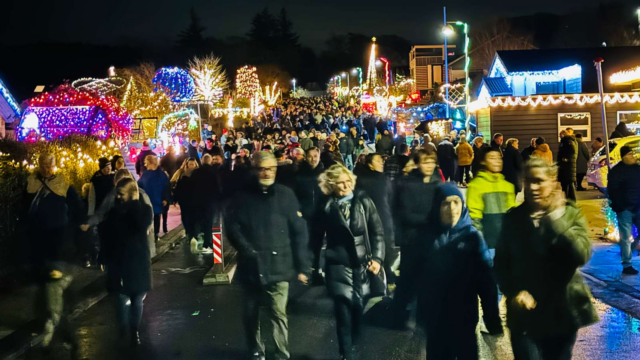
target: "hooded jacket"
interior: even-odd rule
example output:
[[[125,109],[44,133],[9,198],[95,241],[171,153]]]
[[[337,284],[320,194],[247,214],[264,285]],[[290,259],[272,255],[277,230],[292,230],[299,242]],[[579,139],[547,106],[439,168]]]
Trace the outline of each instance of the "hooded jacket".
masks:
[[[536,146],[535,150],[532,152],[531,156],[534,157],[538,157],[542,158],[546,160],[550,163],[553,163],[553,155],[548,144],[547,143],[543,143]]]
[[[559,218],[553,219],[551,215],[543,216],[537,228],[530,216],[531,211],[525,203],[511,210],[504,218],[502,232],[496,248],[494,269],[501,290],[507,298],[507,323],[511,331],[526,332],[533,336],[558,336],[574,334],[579,328],[590,325],[598,321],[598,316],[591,301],[591,292],[578,270],[591,258],[591,243],[587,229],[586,221],[580,210],[572,202],[567,202]],[[522,291],[528,291],[538,304],[533,310],[527,310],[517,305],[513,300]]]
[[[458,159],[458,166],[467,166],[471,165],[474,159],[474,150],[470,144],[466,143],[460,143],[456,148],[456,152]]]
[[[146,192],[153,206],[154,214],[162,214],[163,210],[163,206],[162,201],[170,202],[171,198],[171,192],[169,178],[160,168],[153,171],[148,170],[142,175],[138,181],[138,185]]]
[[[561,140],[560,147],[558,154],[558,180],[562,182],[576,182],[578,147],[576,137],[568,135],[563,137]]]
[[[483,234],[487,245],[490,249],[495,248],[498,239],[502,228],[502,221],[507,211],[516,205],[514,185],[507,181],[503,175],[499,173],[496,174],[481,170],[473,180],[468,184],[467,193],[467,199],[470,216],[473,222],[474,227]]]
[[[488,328],[500,327],[500,321],[496,285],[492,273],[486,245],[481,234],[474,228],[462,195],[455,185],[448,183],[439,185],[435,193],[428,232],[426,232],[427,244],[425,253],[423,286],[420,298],[421,312],[426,318],[426,327],[456,336],[461,331],[474,331],[479,318],[477,298],[480,296],[485,322]],[[462,214],[454,227],[442,225],[440,218],[440,205],[449,196],[458,196],[462,202]]]

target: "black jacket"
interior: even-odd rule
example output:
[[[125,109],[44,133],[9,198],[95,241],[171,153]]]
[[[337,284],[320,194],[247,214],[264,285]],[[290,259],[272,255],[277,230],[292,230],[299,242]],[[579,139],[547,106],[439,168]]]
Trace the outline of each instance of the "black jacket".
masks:
[[[195,159],[199,166],[201,165],[200,156],[199,158],[198,152],[198,148],[193,146],[190,143],[188,146],[188,156],[191,158]]]
[[[512,146],[508,146],[504,151],[503,158],[503,168],[502,173],[507,181],[514,185],[516,194],[522,190],[522,186],[523,160],[521,154]]]
[[[146,167],[144,165],[144,161],[146,157],[146,156],[151,155],[156,156],[155,152],[149,149],[150,150],[143,150],[139,153],[137,158],[136,159],[135,167],[137,175],[140,176],[146,171]]]
[[[627,210],[638,212],[640,203],[640,165],[636,164],[632,165],[626,165],[621,161],[610,170],[608,176],[607,192],[611,203],[611,208],[616,212]]]
[[[346,155],[352,155],[354,151],[355,143],[354,145],[354,140],[349,133],[346,136],[339,139],[340,143],[339,142],[339,147],[341,154]]]
[[[376,145],[376,151],[378,154],[383,155],[391,156],[394,147],[394,143],[393,139],[391,135],[385,135],[383,134],[381,138]]]
[[[437,158],[441,168],[451,168],[455,165],[455,161],[457,157],[453,144],[450,141],[444,140],[438,144],[437,151]]]
[[[318,183],[318,179],[324,170],[324,165],[320,162],[315,169],[310,167],[312,166],[306,161],[300,164],[296,178],[295,186],[294,190],[300,204],[300,208],[304,218],[308,220],[314,219],[318,208],[321,204],[325,196],[321,190]]]
[[[422,173],[416,168],[406,177],[398,179],[395,189],[393,211],[396,239],[396,244],[401,246],[408,245],[417,245],[423,243],[424,237],[424,232],[427,227],[427,221],[431,214],[431,209],[433,201],[433,197],[438,185],[443,182],[437,168],[430,179],[429,183],[424,183]]]
[[[168,175],[170,179],[171,179],[177,170],[178,168],[177,162],[177,158],[173,154],[169,154],[164,156],[160,159],[160,164],[159,164],[163,171],[167,172]]]
[[[100,237],[106,240],[102,243],[106,246],[103,256],[108,267],[108,279],[107,284],[109,292],[118,292],[130,295],[140,294],[149,291],[152,287],[151,264],[150,252],[147,234],[152,212],[142,199],[114,206],[108,214],[105,221],[99,225]]]
[[[530,158],[532,154],[535,149],[536,148],[530,145],[523,150],[522,149],[521,155],[523,162],[527,162]]]
[[[386,160],[384,166],[384,171],[387,176],[392,182],[401,177],[403,173],[404,168],[410,159],[409,156],[403,155],[394,155]]]
[[[393,221],[390,207],[393,202],[393,189],[390,182],[384,173],[377,172],[365,167],[363,173],[358,176],[356,183],[356,188],[364,191],[372,200],[376,208],[384,229],[384,237],[387,245],[394,246],[394,236]]]
[[[114,174],[110,174],[106,175],[102,174],[101,171],[97,171],[91,178],[91,182],[94,188],[95,192],[95,206],[96,210],[102,203],[104,199],[114,187]]]
[[[496,140],[492,140],[491,143],[491,148],[499,151],[502,156],[504,156],[504,148],[500,145],[499,145],[494,141]]]
[[[563,182],[575,182],[576,178],[578,147],[577,142],[574,136],[564,136],[561,140],[557,157],[558,165],[558,181]]]
[[[588,164],[590,159],[590,155],[589,150],[586,144],[581,140],[577,140],[578,150],[576,169],[576,173],[586,174],[588,170]],[[578,186],[582,186],[579,183]]]
[[[474,153],[474,157],[472,163],[472,169],[474,176],[476,175],[479,170],[481,170],[481,163],[484,159],[485,150],[489,148],[488,144],[484,144],[480,147],[478,147],[474,144],[473,143],[472,148]]]
[[[229,206],[225,221],[227,228],[227,236],[239,255],[238,268],[238,278],[247,284],[264,285],[291,280],[298,273],[308,274],[310,270],[309,257],[307,253],[308,243],[308,235],[306,225],[299,211],[299,204],[292,190],[280,184],[274,184],[264,191],[256,181],[246,191],[238,193]]]
[[[203,164],[202,166],[194,170],[191,176],[191,182],[194,188],[195,192],[193,196],[194,204],[200,209],[211,209],[219,204],[221,196],[221,189],[219,173],[219,165],[213,165]]]

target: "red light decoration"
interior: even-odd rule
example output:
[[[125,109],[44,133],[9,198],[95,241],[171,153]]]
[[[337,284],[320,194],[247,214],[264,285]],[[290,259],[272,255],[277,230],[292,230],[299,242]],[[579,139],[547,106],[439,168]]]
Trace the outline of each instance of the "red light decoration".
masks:
[[[112,135],[117,139],[128,139],[131,133],[133,119],[124,108],[120,107],[118,100],[111,96],[104,96],[98,97],[86,92],[79,91],[68,85],[62,85],[50,93],[44,93],[30,100],[18,128],[18,136],[20,140],[36,140],[41,137],[47,140],[59,139],[74,134],[96,136],[100,139],[105,139]]]

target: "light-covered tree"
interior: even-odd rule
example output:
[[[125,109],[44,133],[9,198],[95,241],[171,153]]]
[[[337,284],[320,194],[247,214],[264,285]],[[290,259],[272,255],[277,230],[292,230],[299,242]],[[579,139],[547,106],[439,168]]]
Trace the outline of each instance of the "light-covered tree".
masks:
[[[189,71],[195,82],[196,88],[194,100],[198,102],[213,105],[217,103],[222,99],[224,92],[229,86],[229,82],[225,71],[220,63],[220,58],[211,54],[203,57],[194,57],[189,63]]]

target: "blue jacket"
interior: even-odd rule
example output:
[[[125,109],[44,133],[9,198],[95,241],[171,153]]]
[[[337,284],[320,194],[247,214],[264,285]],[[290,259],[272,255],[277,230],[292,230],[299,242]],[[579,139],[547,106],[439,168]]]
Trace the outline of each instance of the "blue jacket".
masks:
[[[170,189],[170,182],[168,177],[159,167],[157,170],[151,171],[149,170],[145,171],[138,181],[138,185],[148,194],[153,208],[154,214],[162,214],[163,204],[162,206],[162,201],[167,201],[168,204],[171,200]]]

